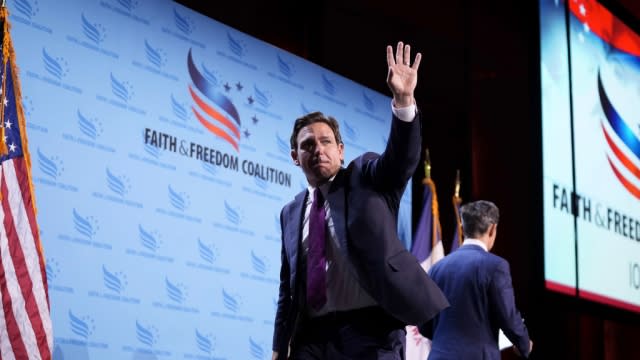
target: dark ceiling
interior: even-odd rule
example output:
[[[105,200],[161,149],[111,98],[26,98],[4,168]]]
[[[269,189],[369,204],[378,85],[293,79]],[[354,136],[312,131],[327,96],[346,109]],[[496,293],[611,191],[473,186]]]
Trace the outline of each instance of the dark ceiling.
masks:
[[[255,0],[227,1],[177,0],[177,2],[225,24],[305,58],[362,84],[386,93],[384,78],[385,67],[384,48],[387,44],[394,44],[399,40],[411,43],[426,56],[426,73],[435,77],[423,77],[424,82],[434,81],[443,86],[450,87],[437,81],[441,78],[456,81],[454,73],[462,74],[469,73],[468,42],[481,27],[489,27],[498,32],[512,32],[536,30],[509,25],[513,23],[526,23],[536,26],[537,1],[527,0],[522,1],[504,0],[479,1],[461,0],[439,1],[412,0],[394,1],[368,0],[347,0],[303,1],[291,0],[261,1]],[[640,0],[602,0],[607,6],[629,23],[637,23],[640,18]],[[489,42],[502,38],[503,34],[493,34],[485,40]],[[489,73],[497,76],[501,69],[485,68]]]

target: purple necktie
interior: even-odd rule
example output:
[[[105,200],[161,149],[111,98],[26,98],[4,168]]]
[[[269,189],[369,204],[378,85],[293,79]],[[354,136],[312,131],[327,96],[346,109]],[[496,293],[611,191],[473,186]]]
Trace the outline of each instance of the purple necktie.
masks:
[[[309,305],[316,310],[322,307],[326,301],[326,284],[325,273],[326,269],[325,248],[325,234],[326,226],[324,200],[322,193],[318,187],[314,192],[314,199],[310,209],[309,218],[308,250],[307,259],[307,300]]]

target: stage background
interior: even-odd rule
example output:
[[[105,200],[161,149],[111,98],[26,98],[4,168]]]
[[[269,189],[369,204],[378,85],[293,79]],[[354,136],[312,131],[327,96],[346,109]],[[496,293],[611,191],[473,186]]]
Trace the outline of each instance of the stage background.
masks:
[[[273,322],[278,292],[280,260],[279,210],[306,186],[306,179],[290,159],[289,137],[294,119],[316,109],[339,119],[348,161],[366,150],[383,151],[390,126],[390,97],[171,1],[75,0],[48,1],[8,0],[8,4],[26,117],[39,224],[44,247],[54,333],[54,359],[270,359]],[[399,231],[408,247],[411,233],[411,185],[402,200]]]

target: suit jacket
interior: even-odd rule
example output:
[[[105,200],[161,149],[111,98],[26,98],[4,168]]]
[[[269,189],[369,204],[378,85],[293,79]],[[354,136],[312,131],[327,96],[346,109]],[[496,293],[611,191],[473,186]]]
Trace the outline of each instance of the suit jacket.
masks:
[[[341,168],[331,184],[326,199],[329,203],[338,243],[355,268],[361,285],[378,304],[397,319],[407,324],[423,324],[448,305],[446,298],[421,267],[415,257],[407,251],[397,236],[397,218],[400,201],[406,185],[416,168],[420,158],[421,138],[420,115],[411,122],[405,122],[394,117],[387,146],[383,154],[366,153],[353,160],[346,168]],[[293,332],[294,322],[299,314],[301,301],[297,287],[306,269],[299,269],[304,209],[306,190],[298,194],[293,201],[284,206],[280,216],[282,232],[281,266],[279,296],[274,327],[273,350],[286,354],[288,344]]]
[[[516,308],[509,265],[506,260],[476,245],[470,244],[462,246],[433,265],[429,271],[430,276],[441,288],[451,303],[451,306],[440,313],[428,324],[420,327],[420,331],[427,337],[433,339],[428,360],[453,359],[501,359],[498,345],[499,329],[503,330],[508,339],[515,345],[523,356],[527,357],[529,353],[529,337],[527,329],[519,312]]]

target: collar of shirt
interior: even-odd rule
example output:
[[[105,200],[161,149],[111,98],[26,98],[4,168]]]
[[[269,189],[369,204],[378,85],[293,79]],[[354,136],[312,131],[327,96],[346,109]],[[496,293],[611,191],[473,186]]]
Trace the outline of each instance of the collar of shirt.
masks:
[[[308,192],[309,196],[308,197],[310,203],[312,201],[315,189],[317,188],[321,190],[325,200],[326,200],[326,196],[329,188],[336,175],[332,176],[327,182],[317,187],[316,187],[309,185],[307,187]]]
[[[476,239],[469,238],[464,240],[462,246],[469,245],[475,245],[479,246],[484,250],[488,252],[487,246],[486,245],[483,241]]]

